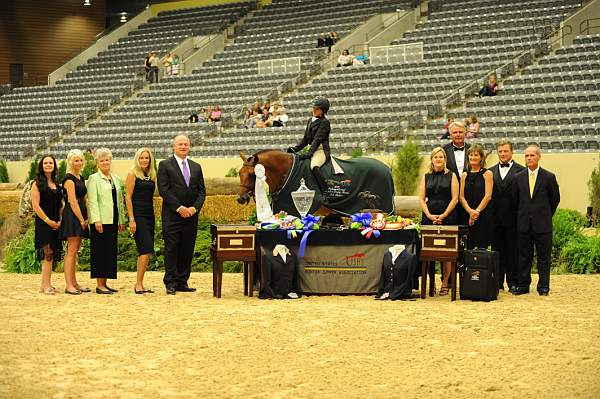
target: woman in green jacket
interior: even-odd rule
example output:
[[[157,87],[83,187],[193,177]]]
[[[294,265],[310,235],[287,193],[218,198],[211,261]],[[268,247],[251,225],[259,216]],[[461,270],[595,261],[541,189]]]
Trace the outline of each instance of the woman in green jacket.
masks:
[[[117,241],[118,231],[124,231],[126,218],[123,185],[122,180],[111,172],[112,152],[106,148],[96,149],[96,160],[98,171],[90,176],[87,182],[88,205],[91,229],[90,240],[90,252],[91,278],[97,278],[96,294],[112,294],[118,291],[107,286],[107,279],[117,279]]]

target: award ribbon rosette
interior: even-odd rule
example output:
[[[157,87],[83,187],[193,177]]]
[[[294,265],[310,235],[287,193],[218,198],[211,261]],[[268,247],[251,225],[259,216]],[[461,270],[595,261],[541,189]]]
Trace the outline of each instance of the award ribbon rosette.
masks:
[[[320,217],[308,214],[300,219],[296,219],[294,223],[295,223],[294,228],[287,231],[287,239],[294,239],[301,235],[301,240],[298,251],[298,257],[302,258],[305,252],[308,238],[311,233],[316,230],[320,229],[319,223]]]
[[[350,229],[361,230],[361,235],[368,239],[372,237],[379,238],[381,234],[381,230],[385,228],[386,222],[384,214],[380,213],[376,214],[374,219],[370,213],[358,213],[351,216],[351,222]]]

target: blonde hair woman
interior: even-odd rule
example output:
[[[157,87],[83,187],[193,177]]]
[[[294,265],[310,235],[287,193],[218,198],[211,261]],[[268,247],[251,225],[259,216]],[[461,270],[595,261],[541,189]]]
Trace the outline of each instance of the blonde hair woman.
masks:
[[[143,284],[143,279],[151,256],[154,251],[154,234],[155,222],[153,202],[153,198],[156,186],[156,173],[154,156],[151,150],[147,148],[140,148],[135,154],[132,167],[125,181],[125,200],[129,221],[129,229],[135,240],[138,252],[137,267],[137,277],[134,289],[135,294],[153,293],[154,291],[150,289],[146,289]]]
[[[88,224],[88,217],[86,201],[87,195],[87,189],[81,174],[85,161],[83,152],[77,149],[72,149],[67,156],[67,172],[63,180],[63,194],[65,198],[65,205],[59,232],[59,237],[68,242],[64,265],[65,280],[66,284],[65,293],[73,295],[78,295],[84,292],[90,292],[90,288],[83,288],[76,282],[76,259],[83,237],[89,237]]]
[[[447,161],[445,150],[441,147],[436,147],[431,151],[429,170],[422,178],[419,187],[419,199],[422,210],[422,225],[453,225],[457,224],[457,217],[454,210],[458,202],[459,192],[459,184],[456,175],[447,169],[446,165]],[[442,274],[442,286],[439,295],[447,295],[449,289],[448,282],[451,272],[451,262],[444,262]]]
[[[89,177],[87,186],[88,190],[88,201],[90,217],[90,222],[94,224],[90,236],[90,261],[91,277],[97,280],[96,294],[112,294],[118,291],[107,286],[107,279],[117,279],[117,257],[118,231],[125,231],[125,208],[123,200],[123,184],[119,177],[111,173],[112,153],[108,148],[98,148],[95,154],[98,171]]]

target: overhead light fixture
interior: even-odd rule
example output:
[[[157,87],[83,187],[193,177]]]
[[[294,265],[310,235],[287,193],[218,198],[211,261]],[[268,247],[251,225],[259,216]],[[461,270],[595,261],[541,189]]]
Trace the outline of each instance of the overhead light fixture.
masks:
[[[86,6],[90,6],[91,5],[90,0],[84,0],[84,4],[82,5]]]
[[[127,15],[126,17],[127,13],[126,12],[122,12],[121,15],[120,22],[123,23],[127,22]]]

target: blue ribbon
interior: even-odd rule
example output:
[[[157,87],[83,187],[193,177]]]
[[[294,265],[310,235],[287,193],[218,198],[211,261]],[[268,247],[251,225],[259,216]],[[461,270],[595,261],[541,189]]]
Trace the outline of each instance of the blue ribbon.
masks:
[[[369,227],[372,220],[372,215],[369,213],[357,213],[351,216],[351,221],[353,222],[357,222],[361,223],[364,227]]]
[[[308,237],[314,230],[315,225],[318,225],[320,218],[319,216],[314,216],[309,214],[301,218],[301,221],[303,225],[302,229],[292,230],[287,230],[287,238],[290,239],[296,238],[299,234],[302,236],[299,247],[298,251],[298,255],[300,258],[304,257],[305,252],[307,244]]]

